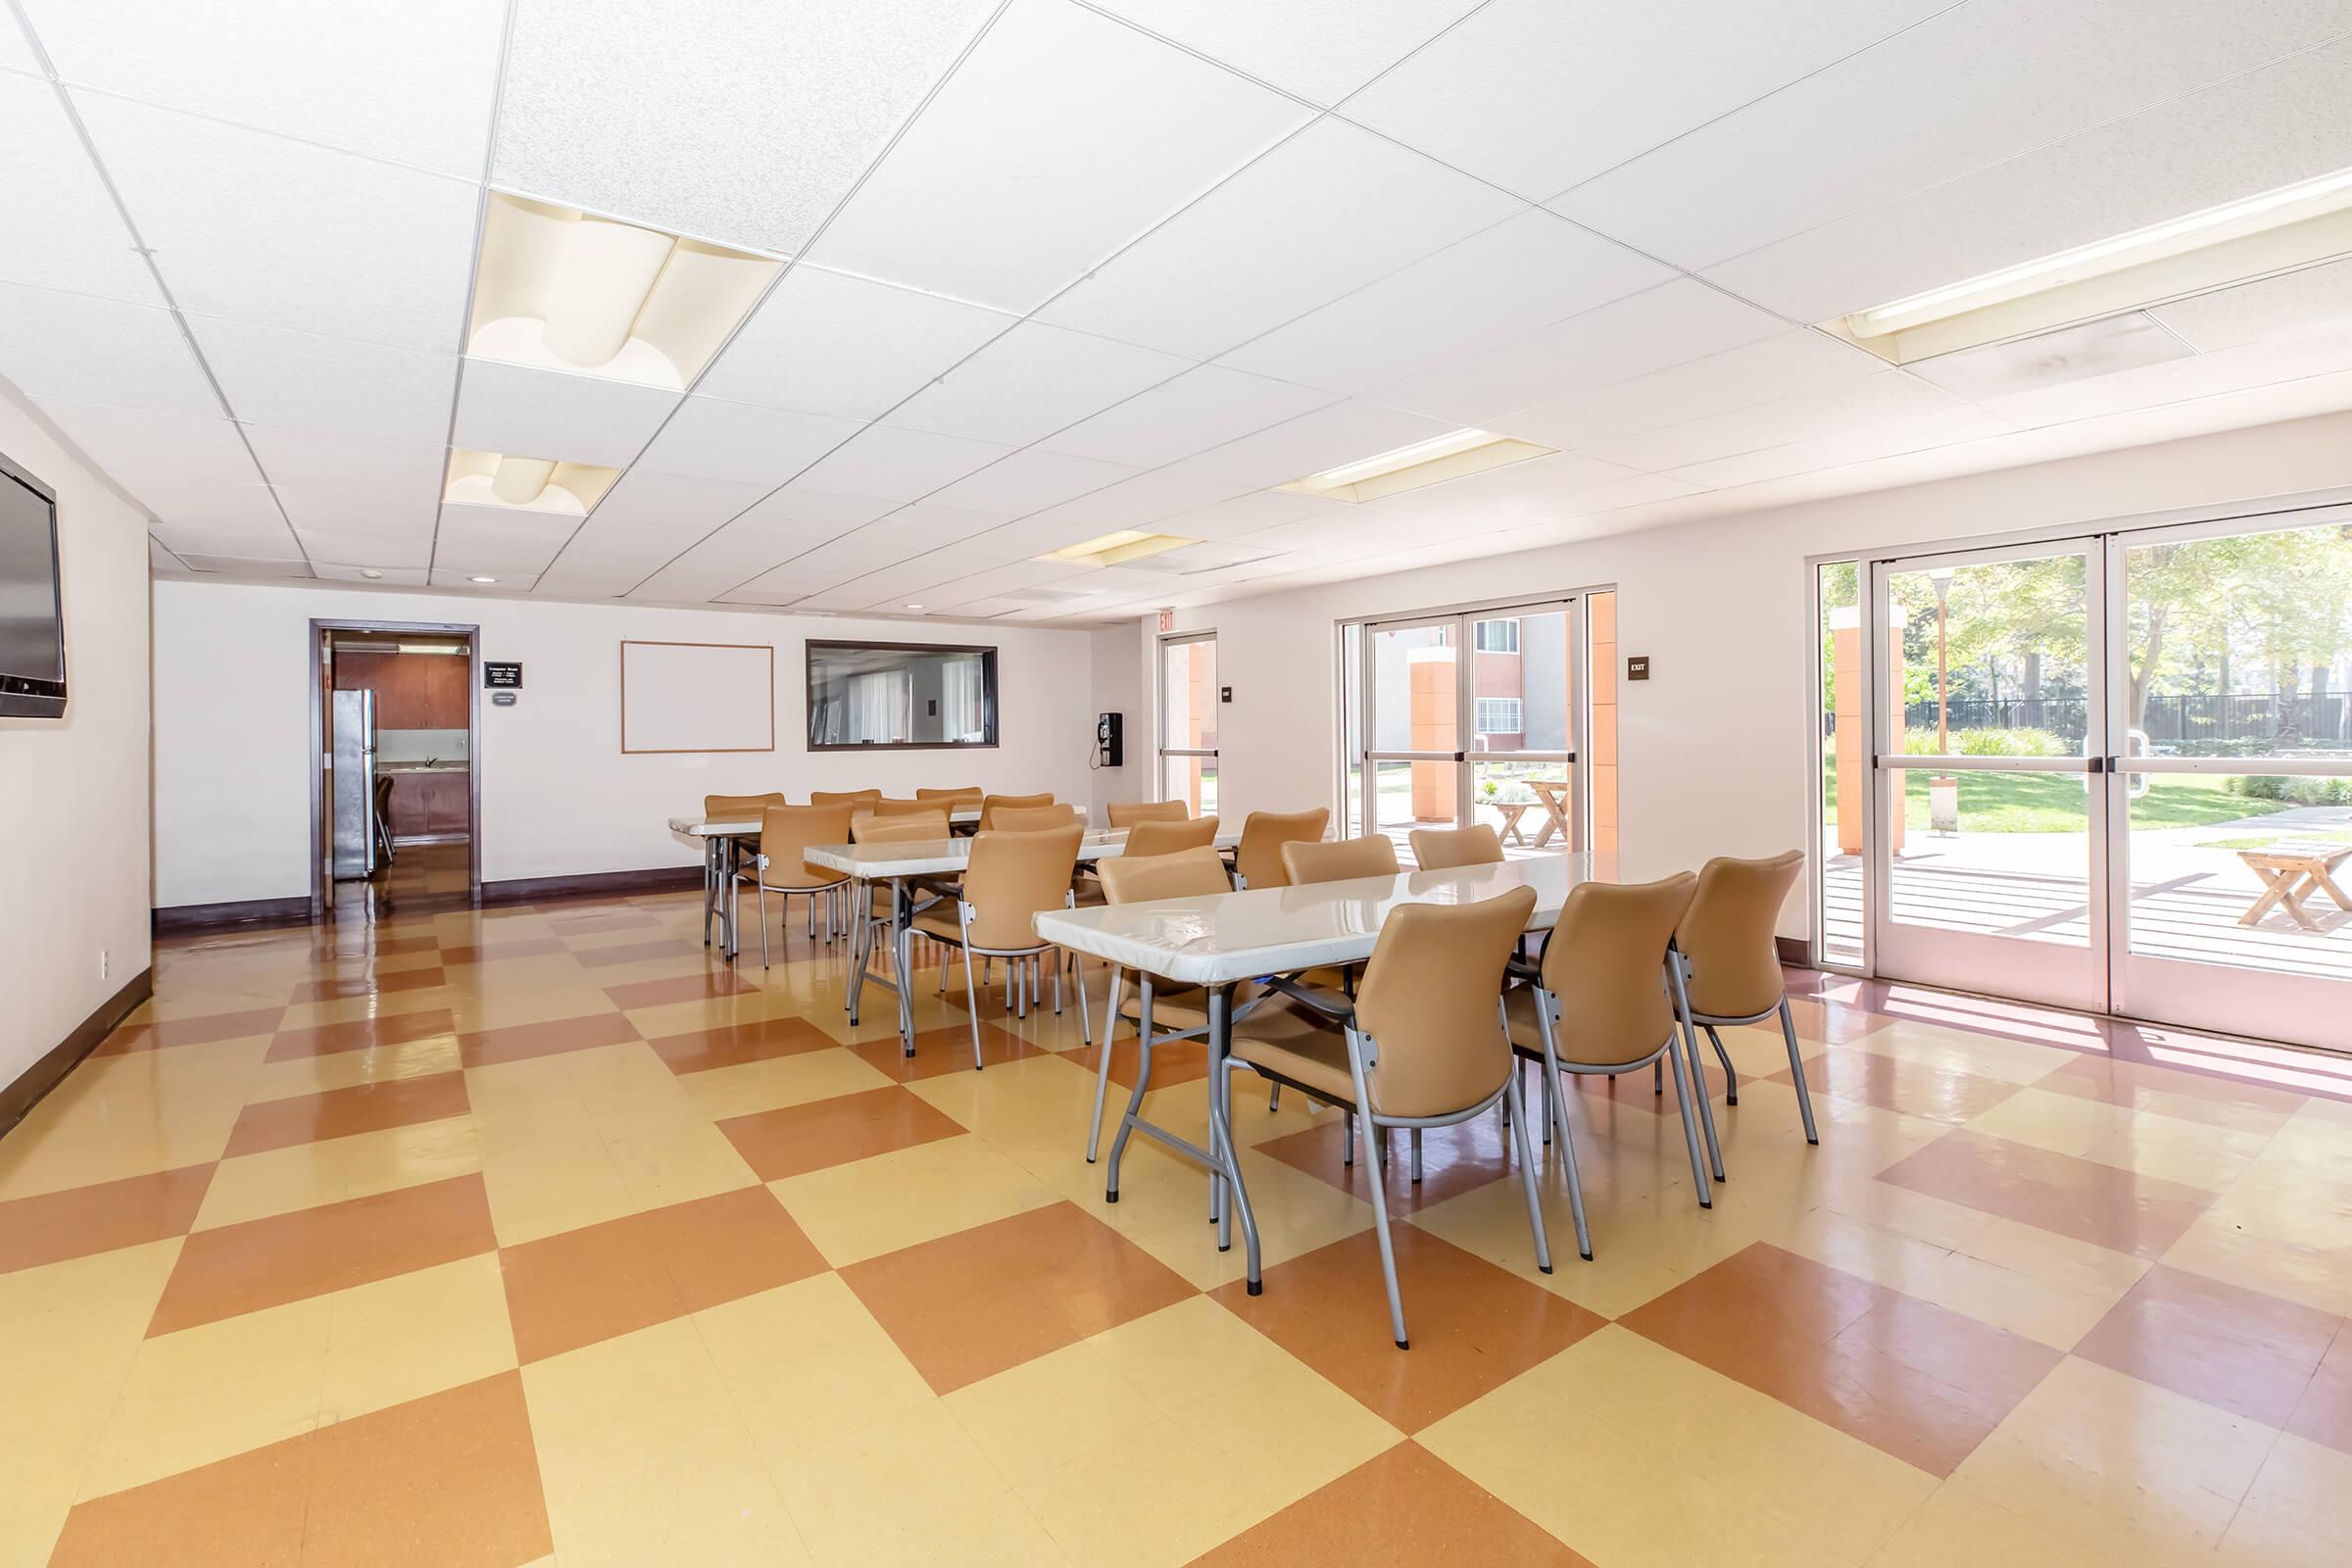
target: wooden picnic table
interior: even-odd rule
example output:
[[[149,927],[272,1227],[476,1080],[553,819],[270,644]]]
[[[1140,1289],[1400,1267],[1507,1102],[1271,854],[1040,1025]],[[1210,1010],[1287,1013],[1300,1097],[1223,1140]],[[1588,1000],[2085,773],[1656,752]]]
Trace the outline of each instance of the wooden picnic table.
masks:
[[[1530,778],[1523,781],[1537,796],[1546,812],[1546,817],[1534,842],[1536,849],[1544,846],[1556,835],[1566,843],[1572,841],[1569,816],[1571,784],[1567,779],[1549,780]]]
[[[2239,925],[2254,926],[2274,906],[2281,906],[2303,930],[2319,932],[2320,926],[2303,907],[2302,901],[2314,893],[2325,893],[2340,909],[2352,913],[2352,899],[2331,875],[2335,867],[2352,854],[2352,844],[2324,840],[2283,840],[2255,849],[2237,851],[2240,858],[2265,883],[2264,891],[2239,919]]]

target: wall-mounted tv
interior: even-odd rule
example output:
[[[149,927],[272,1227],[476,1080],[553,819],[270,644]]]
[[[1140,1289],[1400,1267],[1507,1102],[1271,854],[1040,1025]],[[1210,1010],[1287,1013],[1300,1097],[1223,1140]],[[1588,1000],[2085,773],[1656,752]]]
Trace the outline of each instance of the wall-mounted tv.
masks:
[[[55,494],[47,486],[0,454],[0,717],[62,717],[67,692]]]

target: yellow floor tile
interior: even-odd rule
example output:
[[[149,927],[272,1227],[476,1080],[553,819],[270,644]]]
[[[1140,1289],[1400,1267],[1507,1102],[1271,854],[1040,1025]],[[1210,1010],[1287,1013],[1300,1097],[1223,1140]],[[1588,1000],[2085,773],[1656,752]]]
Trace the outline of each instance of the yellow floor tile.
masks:
[[[824,1050],[684,1074],[678,1080],[681,1091],[698,1115],[712,1121],[887,1087],[893,1080],[845,1050]]]
[[[950,1539],[972,1522],[985,1528],[1002,1518],[1008,1487],[990,1457],[936,1398],[899,1412],[857,1433],[802,1453],[794,1462],[771,1472],[813,1561],[828,1568],[906,1560],[918,1543]]]
[[[1908,1518],[1879,1553],[1868,1559],[1869,1568],[1984,1568],[1996,1563],[2002,1568],[2128,1568],[2129,1558],[2109,1552],[2101,1544],[2061,1536],[2011,1511],[1974,1486],[1954,1481],[1943,1484]]]
[[[528,1140],[494,1148],[485,1143],[480,1164],[497,1241],[507,1247],[639,1211],[641,1207],[608,1151],[603,1139],[583,1124],[544,1129]]]
[[[515,1366],[516,1358],[498,1256],[488,1252],[327,1295],[329,1317],[326,1367],[320,1395],[320,1422],[346,1419],[488,1377]]]
[[[1054,1202],[1058,1195],[982,1141],[968,1135],[916,1146],[769,1183],[770,1189],[831,1265],[838,1267]]]
[[[2249,1132],[2180,1119],[2030,1087],[1970,1121],[1971,1130],[2217,1193],[2242,1175],[2274,1136],[2268,1131]]]
[[[693,1319],[744,1421],[768,1463],[780,1473],[802,1452],[840,1441],[897,1413],[934,1400],[928,1385],[838,1275],[826,1273],[696,1313]]]
[[[254,1101],[285,1098],[457,1070],[462,1065],[455,1034],[269,1063],[259,1068],[249,1092]]]
[[[653,1563],[692,1563],[698,1568],[793,1568],[811,1561],[767,1471],[745,1438],[722,1434],[653,1453],[646,1461],[623,1470],[556,1483],[551,1474],[545,1489],[549,1524],[563,1568],[630,1568]]]
[[[473,1125],[466,1117],[451,1117],[225,1159],[216,1169],[193,1228],[204,1230],[469,1173],[481,1167]]]
[[[1163,1413],[1088,1342],[1080,1342],[957,1390],[944,1397],[946,1405],[1010,1483],[1017,1487],[1092,1451],[1122,1447],[1134,1434],[1161,1419]]]
[[[2352,1557],[2352,1455],[2290,1434],[2280,1435],[2243,1499],[2243,1507],[2302,1533],[2331,1543],[2347,1557]]]
[[[642,1465],[649,1456],[679,1449],[701,1441],[728,1438],[749,1446],[751,1440],[716,1366],[692,1319],[677,1318],[528,1364],[521,1373],[542,1475],[550,1491],[573,1492]]]

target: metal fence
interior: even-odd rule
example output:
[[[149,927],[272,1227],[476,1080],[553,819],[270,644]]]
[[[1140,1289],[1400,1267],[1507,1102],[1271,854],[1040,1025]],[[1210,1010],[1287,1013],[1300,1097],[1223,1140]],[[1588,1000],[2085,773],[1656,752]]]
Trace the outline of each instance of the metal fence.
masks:
[[[2352,741],[2352,696],[2305,694],[2257,693],[2200,696],[2156,694],[2148,699],[2142,729],[2153,747],[2185,755],[2228,754],[2259,743],[2333,747]],[[2087,708],[2082,699],[1965,700],[1949,702],[1945,715],[1949,729],[2039,729],[2078,747],[2087,733]],[[1911,703],[1905,710],[1905,727],[1914,733],[1934,730],[1938,717],[1936,702]]]

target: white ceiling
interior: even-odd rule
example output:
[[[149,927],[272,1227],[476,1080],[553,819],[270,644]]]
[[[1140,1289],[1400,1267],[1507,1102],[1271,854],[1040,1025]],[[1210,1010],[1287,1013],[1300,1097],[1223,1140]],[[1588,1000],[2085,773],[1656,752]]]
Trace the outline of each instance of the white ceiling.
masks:
[[[1852,349],[1806,324],[2352,163],[2352,0],[1824,0],[1796,9],[1707,0],[416,0],[364,7],[296,0],[13,0],[0,19],[0,373],[152,514],[157,569],[549,596],[1074,621],[2352,406],[2352,260],[2155,309],[2182,353],[2113,373],[1972,400]],[[487,186],[782,257],[790,265],[685,394],[466,358],[462,351]],[[1559,455],[1355,508],[1274,487],[1469,423],[1559,449]],[[587,518],[440,504],[451,445],[625,469]],[[1207,541],[1160,564],[1098,569],[1037,557],[1128,526]]]

